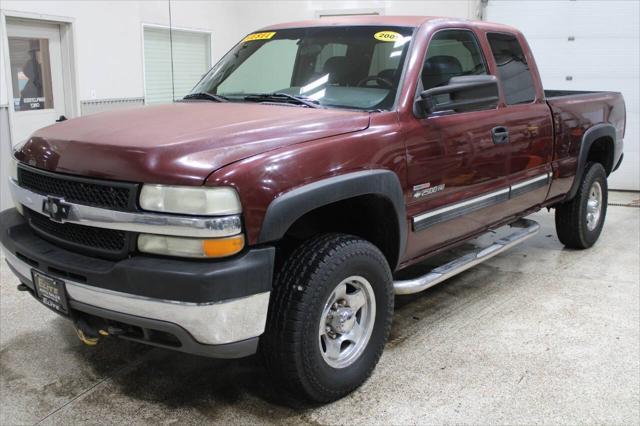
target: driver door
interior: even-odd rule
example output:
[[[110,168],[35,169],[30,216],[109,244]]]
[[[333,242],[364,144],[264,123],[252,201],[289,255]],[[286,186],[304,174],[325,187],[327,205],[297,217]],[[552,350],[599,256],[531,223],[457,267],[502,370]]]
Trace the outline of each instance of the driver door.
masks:
[[[485,110],[433,113],[424,118],[413,118],[407,140],[408,175],[409,187],[412,192],[408,207],[413,232],[408,247],[410,257],[415,257],[473,233],[503,217],[501,204],[508,200],[508,146],[494,142],[495,125],[499,120],[497,110],[493,107]],[[423,67],[418,93],[429,88],[446,85],[451,77],[470,75],[488,75],[488,68],[476,36],[472,31],[461,29],[439,31],[433,37],[428,48]]]

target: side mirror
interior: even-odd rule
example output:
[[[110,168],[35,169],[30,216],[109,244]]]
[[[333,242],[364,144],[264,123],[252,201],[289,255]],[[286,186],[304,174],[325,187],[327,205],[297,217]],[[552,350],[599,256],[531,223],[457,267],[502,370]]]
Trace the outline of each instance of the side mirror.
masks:
[[[421,92],[420,97],[416,102],[417,110],[422,112],[426,115],[436,112],[445,111],[453,111],[460,112],[473,110],[481,108],[488,108],[497,106],[499,98],[498,83],[496,76],[484,75],[474,76],[464,76],[452,77],[449,81],[447,85],[433,88]]]

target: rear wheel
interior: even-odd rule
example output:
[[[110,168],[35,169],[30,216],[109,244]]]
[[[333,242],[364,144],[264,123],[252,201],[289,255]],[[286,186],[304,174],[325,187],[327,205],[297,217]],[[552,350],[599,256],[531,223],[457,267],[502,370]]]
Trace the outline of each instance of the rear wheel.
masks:
[[[391,272],[384,256],[374,245],[356,237],[340,234],[330,234],[311,239],[297,248],[283,265],[275,280],[265,334],[261,339],[261,348],[270,372],[295,394],[317,402],[327,402],[341,398],[358,387],[369,377],[378,361],[389,333],[392,319],[394,297]]]
[[[590,247],[596,242],[600,235],[603,227],[607,209],[608,191],[606,173],[603,166],[599,163],[589,163],[583,176],[576,196],[571,200],[557,207],[555,215],[556,230],[559,239],[566,247],[578,249],[585,249]]]

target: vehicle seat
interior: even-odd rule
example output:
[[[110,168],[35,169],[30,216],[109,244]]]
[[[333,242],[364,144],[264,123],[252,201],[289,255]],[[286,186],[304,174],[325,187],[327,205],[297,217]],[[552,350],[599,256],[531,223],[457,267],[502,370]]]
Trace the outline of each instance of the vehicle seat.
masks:
[[[425,90],[435,87],[446,85],[451,78],[463,74],[462,67],[458,59],[452,56],[442,55],[438,55],[427,59],[423,67],[422,74],[422,81],[424,89]]]
[[[331,84],[343,86],[348,85],[349,81],[348,75],[349,73],[348,59],[344,56],[334,56],[327,59],[323,67],[323,74],[329,74],[329,79],[328,83]]]

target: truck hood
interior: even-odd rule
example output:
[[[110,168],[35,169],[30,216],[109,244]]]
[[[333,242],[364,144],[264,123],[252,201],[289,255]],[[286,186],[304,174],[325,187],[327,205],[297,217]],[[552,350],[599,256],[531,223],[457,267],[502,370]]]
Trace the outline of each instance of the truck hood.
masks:
[[[224,165],[271,150],[294,144],[366,129],[369,125],[369,114],[365,112],[308,108],[286,105],[239,103],[185,102],[175,104],[114,111],[69,120],[37,130],[16,155],[18,159],[39,168],[64,173],[124,181],[190,185],[201,185],[209,174]]]

